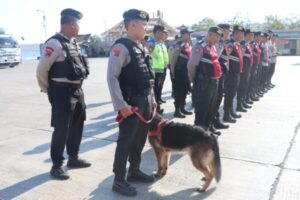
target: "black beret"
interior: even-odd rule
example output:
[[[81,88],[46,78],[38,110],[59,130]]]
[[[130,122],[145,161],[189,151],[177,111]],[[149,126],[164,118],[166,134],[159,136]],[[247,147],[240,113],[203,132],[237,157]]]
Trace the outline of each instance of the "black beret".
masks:
[[[236,31],[245,32],[245,30],[243,26],[239,25],[234,25],[233,28],[234,33]]]
[[[80,12],[71,8],[67,8],[61,11],[61,16],[70,16],[75,18],[80,19],[83,17],[83,14]]]
[[[221,23],[223,24],[218,24],[217,26],[223,29],[229,29],[230,31],[230,25],[225,23]]]
[[[124,21],[132,20],[137,19],[147,21],[149,21],[149,14],[147,12],[135,9],[131,9],[129,10],[124,12],[123,15]]]
[[[273,34],[273,31],[272,30],[268,30],[267,33],[272,34]]]
[[[168,32],[166,31],[164,26],[160,25],[155,25],[153,29],[153,33],[155,33],[159,31],[166,33]]]
[[[248,28],[250,29],[245,29],[244,35],[245,33],[245,35],[254,33],[252,29]]]
[[[222,36],[223,32],[223,29],[222,28],[215,26],[217,27],[210,27],[208,31],[210,33],[215,33],[221,36]]]
[[[254,31],[254,36],[258,36],[261,35],[261,31],[256,31],[255,33]]]
[[[278,34],[274,33],[273,36],[278,37]]]
[[[181,35],[189,33],[193,33],[194,31],[188,29],[188,28],[184,28],[180,30],[180,33]]]

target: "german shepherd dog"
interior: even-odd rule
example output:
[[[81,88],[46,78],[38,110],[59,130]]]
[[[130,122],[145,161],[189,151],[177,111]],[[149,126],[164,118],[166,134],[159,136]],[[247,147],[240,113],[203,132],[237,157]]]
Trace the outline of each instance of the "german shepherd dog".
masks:
[[[203,173],[205,177],[202,179],[205,183],[197,190],[200,192],[204,192],[209,186],[214,177],[218,183],[221,178],[221,164],[219,150],[219,146],[216,138],[213,134],[199,126],[195,126],[181,123],[169,122],[163,119],[161,115],[157,114],[153,119],[150,124],[148,138],[149,142],[153,148],[156,156],[158,169],[154,174],[157,178],[166,175],[169,163],[171,152],[183,152],[189,154],[193,165],[197,169]]]

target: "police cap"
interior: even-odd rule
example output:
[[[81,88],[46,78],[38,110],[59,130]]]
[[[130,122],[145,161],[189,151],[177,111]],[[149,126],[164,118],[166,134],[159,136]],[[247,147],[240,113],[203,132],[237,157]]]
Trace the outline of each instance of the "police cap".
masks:
[[[148,22],[149,20],[149,14],[147,12],[140,10],[135,9],[131,9],[129,10],[124,12],[123,15],[124,21],[139,19],[137,20],[143,20]]]
[[[245,33],[245,35],[249,34],[253,34],[254,33],[252,29],[248,28],[250,29],[245,29],[244,35]]]
[[[260,36],[261,35],[261,31],[255,31],[254,34],[254,36]]]
[[[208,31],[208,33],[214,33],[220,35],[221,37],[223,33],[223,29],[219,27],[215,26],[217,27],[210,27]]]
[[[80,20],[83,16],[84,15],[80,12],[71,8],[67,8],[61,11],[61,16],[70,16]]]
[[[227,29],[231,31],[230,25],[226,23],[221,23],[223,24],[218,24],[217,26],[223,29]]]
[[[168,32],[166,31],[164,26],[160,25],[155,25],[153,29],[153,33],[155,33],[159,31],[166,33]]]
[[[245,32],[245,30],[243,26],[239,25],[234,25],[233,28],[234,33],[236,31]]]
[[[193,33],[194,31],[188,29],[188,28],[184,28],[180,30],[180,33],[181,35],[189,33]]]

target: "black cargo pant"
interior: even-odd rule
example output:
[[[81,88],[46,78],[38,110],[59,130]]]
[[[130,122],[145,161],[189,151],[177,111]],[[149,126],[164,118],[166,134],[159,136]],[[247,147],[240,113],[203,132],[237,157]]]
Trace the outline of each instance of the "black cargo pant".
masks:
[[[257,71],[256,86],[256,90],[259,90],[261,88],[262,76],[262,65],[260,64],[259,63],[257,67]]]
[[[215,112],[217,96],[218,88],[218,80],[216,79],[212,79],[209,77],[205,77],[198,81],[200,82],[194,84],[193,92],[195,102],[194,101],[195,111],[195,119],[194,124],[197,125],[207,128],[208,128],[214,117],[216,113]]]
[[[239,86],[240,79],[240,75],[241,74],[230,71],[226,74],[225,79],[225,90],[224,107],[224,114],[229,114],[231,110],[232,108],[233,110],[233,101],[237,93],[238,86]]]
[[[64,159],[63,154],[65,146],[69,157],[77,156],[79,152],[79,147],[81,142],[83,130],[84,122],[86,118],[86,106],[84,100],[84,95],[82,90],[81,85],[70,84],[64,83],[50,83],[48,90],[48,96],[52,107],[52,111],[51,126],[54,127],[54,131],[52,135],[51,146],[51,157],[53,165],[60,166],[62,165]]]
[[[248,87],[250,78],[250,66],[244,66],[243,72],[240,75],[240,81],[237,92],[237,100],[239,101],[243,101],[241,100],[245,99],[247,92]]]
[[[269,68],[269,72],[268,83],[271,83],[271,80],[274,74],[275,70],[276,63],[271,63]]]
[[[215,117],[217,120],[220,116],[220,115],[219,111],[218,111],[222,101],[224,94],[224,86],[225,74],[223,74],[218,81],[218,88],[216,101],[215,106]]]
[[[187,72],[184,73],[184,71],[175,71],[175,79],[173,80],[174,88],[174,98],[175,102],[174,103],[176,108],[179,108],[185,105],[185,102],[189,87],[190,84],[188,79]]]
[[[249,95],[253,94],[254,91],[256,87],[257,73],[257,69],[258,67],[256,63],[254,63],[251,69],[250,73],[249,86],[247,92],[248,97]]]
[[[262,66],[261,78],[261,82],[260,84],[262,90],[267,84],[269,75],[269,66]]]
[[[114,162],[113,167],[113,171],[118,178],[124,178],[126,174],[126,168],[127,160],[129,160],[130,166],[129,171],[138,170],[140,166],[141,158],[141,154],[146,141],[148,129],[148,125],[144,123],[134,114],[130,115],[132,116],[127,117],[124,121],[119,124],[119,134],[117,142],[117,146],[115,152]],[[152,105],[152,95],[142,95],[138,96],[133,96],[130,101],[131,105],[138,107],[138,111],[147,121],[151,117]]]

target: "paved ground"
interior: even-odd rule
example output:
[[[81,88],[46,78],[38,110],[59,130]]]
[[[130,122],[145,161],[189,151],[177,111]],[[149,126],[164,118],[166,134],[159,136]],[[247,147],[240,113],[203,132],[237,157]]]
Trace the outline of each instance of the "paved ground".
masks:
[[[51,137],[50,118],[50,108],[46,95],[39,92],[35,78],[35,72],[37,61],[25,61],[19,66],[12,69],[8,68],[0,69],[1,86],[0,91],[0,200],[17,199],[60,199],[99,199],[103,200],[118,199],[127,199],[111,192],[111,185],[113,180],[112,165],[118,131],[106,83],[106,67],[107,59],[91,59],[91,75],[84,85],[86,97],[88,119],[85,126],[83,142],[81,148],[81,156],[93,163],[92,168],[68,171],[73,179],[63,182],[50,179],[48,172],[51,166],[49,158],[49,142]],[[183,155],[173,155],[168,175],[152,184],[143,184],[135,185],[140,193],[134,199],[153,200],[168,199],[172,200],[193,199],[232,200],[289,200],[300,199],[300,138],[298,131],[300,124],[300,98],[299,89],[300,57],[281,57],[278,63],[274,80],[276,88],[270,91],[244,115],[238,122],[223,133],[219,140],[222,159],[223,175],[220,184],[213,183],[206,193],[200,194],[196,192],[196,187],[200,185],[202,176],[191,164],[188,157]],[[144,148],[142,169],[150,173],[155,170],[156,163],[152,149],[148,145]],[[170,96],[170,82],[167,78],[167,84],[164,90],[164,99],[168,100],[164,107],[168,117],[172,118],[173,106],[173,101]],[[193,116],[180,121],[193,123]]]

